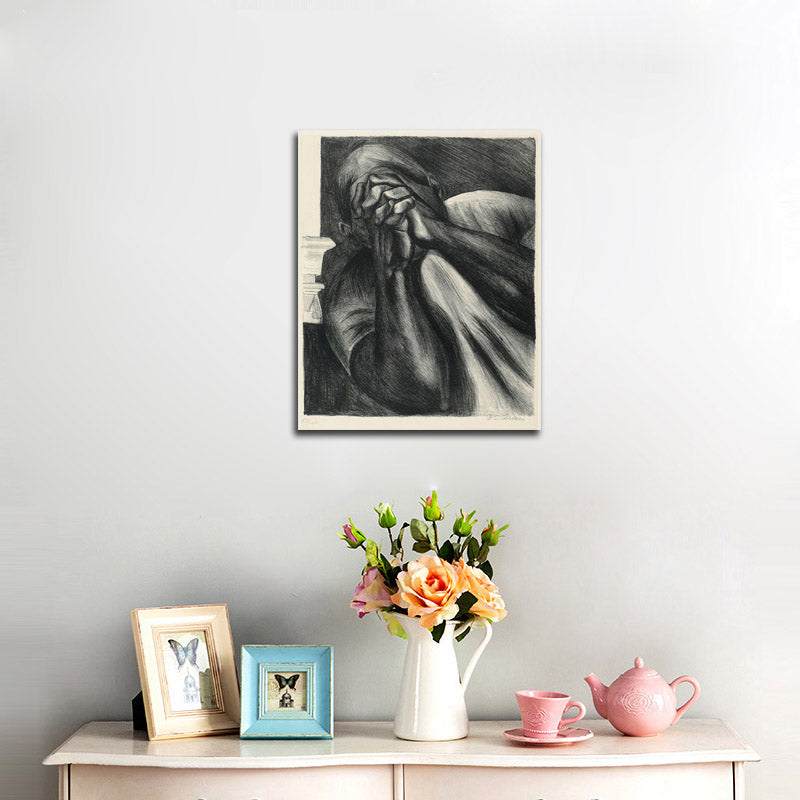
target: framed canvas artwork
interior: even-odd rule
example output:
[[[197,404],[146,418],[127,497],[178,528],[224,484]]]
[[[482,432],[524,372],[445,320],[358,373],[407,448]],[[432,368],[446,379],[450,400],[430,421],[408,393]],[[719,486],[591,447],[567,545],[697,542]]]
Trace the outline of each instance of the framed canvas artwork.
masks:
[[[333,738],[333,646],[275,645],[249,645],[243,647],[241,660],[242,678],[241,738]]]
[[[135,609],[131,615],[149,739],[154,740],[229,733],[239,731],[239,688],[227,607],[223,605],[196,606]]]
[[[541,312],[540,227],[540,135],[536,132],[308,132],[298,135],[298,429],[303,430],[351,429],[539,430],[541,421],[540,321]]]

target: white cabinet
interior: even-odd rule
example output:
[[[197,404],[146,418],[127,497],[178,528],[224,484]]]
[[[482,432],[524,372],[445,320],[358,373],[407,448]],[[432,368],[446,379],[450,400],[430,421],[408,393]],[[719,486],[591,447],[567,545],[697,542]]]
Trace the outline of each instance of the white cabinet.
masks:
[[[342,766],[301,769],[167,769],[156,767],[118,767],[87,765],[73,765],[70,770],[70,800],[108,800],[115,798],[130,800],[305,800],[309,798],[328,798],[332,800],[351,800],[358,797],[367,797],[371,800],[393,800],[393,768],[389,766]]]
[[[151,742],[124,722],[88,723],[44,761],[60,768],[60,800],[274,800],[298,800],[315,797],[337,800],[368,797],[372,800],[427,800],[452,797],[461,800],[596,800],[744,800],[743,766],[759,757],[721,720],[684,719],[657,737],[642,739],[621,736],[604,721],[581,722],[594,731],[594,738],[568,747],[528,747],[507,742],[501,733],[518,722],[471,722],[469,737],[460,741],[433,743],[406,742],[393,737],[391,723],[337,722],[334,740],[241,740],[233,735]]]
[[[730,800],[734,796],[731,763],[711,763],[707,764],[549,769],[524,768],[499,770],[495,768],[406,766],[404,772],[405,800],[427,800],[450,797],[460,800],[524,800],[530,798],[553,800],[677,800]]]

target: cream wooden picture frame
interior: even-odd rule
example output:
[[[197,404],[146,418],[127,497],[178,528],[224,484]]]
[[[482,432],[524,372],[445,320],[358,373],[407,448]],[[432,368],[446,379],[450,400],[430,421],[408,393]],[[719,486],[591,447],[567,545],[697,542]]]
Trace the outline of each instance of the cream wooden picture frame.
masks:
[[[223,604],[135,609],[131,613],[131,617],[149,739],[154,740],[234,733],[239,732],[240,694],[227,606]]]

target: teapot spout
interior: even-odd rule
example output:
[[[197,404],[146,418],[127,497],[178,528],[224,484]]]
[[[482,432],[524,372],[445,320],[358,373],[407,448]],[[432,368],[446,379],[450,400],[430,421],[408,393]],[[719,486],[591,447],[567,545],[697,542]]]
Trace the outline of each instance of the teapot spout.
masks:
[[[584,679],[590,687],[594,704],[597,711],[603,718],[607,718],[607,710],[606,699],[608,687],[601,682],[594,673],[589,673]]]

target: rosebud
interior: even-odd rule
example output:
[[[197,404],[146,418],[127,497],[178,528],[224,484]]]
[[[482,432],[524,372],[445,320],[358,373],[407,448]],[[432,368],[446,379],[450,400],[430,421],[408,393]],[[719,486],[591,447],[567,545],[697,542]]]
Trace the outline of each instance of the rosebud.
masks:
[[[392,508],[388,503],[379,503],[378,507],[374,509],[379,517],[378,523],[380,527],[388,529],[396,525],[397,524],[397,520]]]
[[[343,529],[343,533],[339,533],[339,537],[345,541],[348,546],[352,549],[358,548],[366,538],[364,534],[353,524],[351,518],[348,523],[344,524]]]
[[[486,527],[481,534],[481,538],[484,545],[494,546],[498,544],[501,533],[509,527],[508,523],[500,528],[496,527],[494,520],[490,520]]]
[[[437,494],[436,490],[433,490],[431,495],[425,498],[420,498],[424,513],[425,520],[430,521],[439,521],[444,519],[444,511],[439,507]]]
[[[473,510],[469,515],[465,515],[462,508],[453,525],[453,532],[456,536],[463,537],[469,535],[472,531],[475,521],[471,519],[476,512]]]

